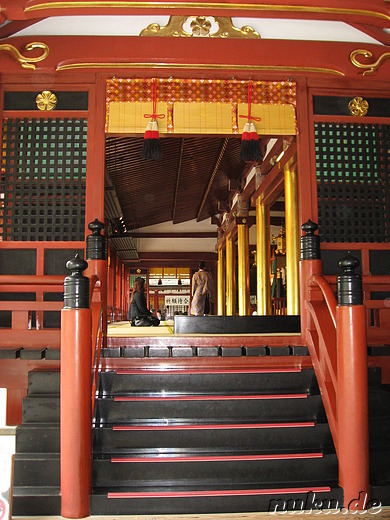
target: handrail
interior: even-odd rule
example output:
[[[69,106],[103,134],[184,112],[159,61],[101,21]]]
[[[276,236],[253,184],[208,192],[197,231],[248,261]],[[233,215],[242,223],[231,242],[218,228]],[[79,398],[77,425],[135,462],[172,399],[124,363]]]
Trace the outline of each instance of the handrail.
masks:
[[[64,276],[52,275],[0,275],[0,293],[6,293],[12,291],[20,293],[25,292],[31,292],[36,293],[38,300],[29,300],[23,299],[10,301],[6,300],[0,301],[0,311],[8,311],[11,315],[11,320],[10,325],[2,328],[2,347],[12,347],[23,345],[28,345],[28,348],[42,348],[42,346],[49,345],[53,348],[60,349],[60,327],[54,327],[44,328],[44,313],[48,311],[61,311],[63,303],[55,301],[42,301],[42,294],[45,292],[63,292]],[[33,312],[37,313],[34,327],[32,320]]]
[[[94,296],[96,293],[100,293],[99,279],[97,275],[92,275],[90,278],[90,304],[92,319],[92,358],[91,362],[92,370],[92,413],[93,415],[97,385],[98,371],[100,363],[100,358],[103,334],[102,327],[102,322],[103,304],[101,296],[98,301],[94,301]]]
[[[317,285],[320,289],[323,295],[333,322],[333,323],[336,328],[336,305],[337,305],[335,296],[328,282],[322,275],[315,274],[310,278],[309,285]]]
[[[0,275],[0,285],[21,285],[25,286],[48,285],[57,285],[63,287],[64,281],[65,276],[51,275]]]
[[[339,481],[344,491],[344,505],[349,509],[361,509],[362,505],[356,498],[369,493],[368,416],[367,354],[366,308],[363,302],[363,292],[354,292],[354,299],[350,298],[351,294],[350,278],[356,275],[352,274],[350,268],[352,264],[350,257],[342,266],[345,270],[345,274],[341,275],[338,282],[338,303],[329,282],[322,274],[321,260],[308,258],[301,261],[302,300],[303,326],[303,337],[307,343],[313,363],[339,462]]]

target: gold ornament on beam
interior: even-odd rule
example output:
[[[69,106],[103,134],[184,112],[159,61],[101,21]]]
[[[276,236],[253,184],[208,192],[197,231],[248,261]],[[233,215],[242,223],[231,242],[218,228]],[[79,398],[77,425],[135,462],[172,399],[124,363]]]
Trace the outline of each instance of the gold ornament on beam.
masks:
[[[366,100],[361,97],[355,97],[349,102],[348,107],[349,110],[351,115],[356,116],[363,116],[367,115],[369,107],[369,103]]]
[[[375,74],[377,70],[382,63],[385,59],[390,58],[390,51],[383,54],[373,63],[361,63],[357,58],[358,56],[362,56],[365,58],[372,58],[372,52],[367,50],[361,49],[357,49],[352,51],[350,55],[350,60],[353,65],[358,68],[364,70],[363,76],[367,75],[371,75]]]
[[[170,36],[177,37],[198,37],[221,38],[234,38],[257,39],[261,37],[251,26],[245,26],[238,28],[234,26],[230,17],[194,16],[187,17],[183,16],[171,16],[167,25],[162,27],[157,23],[153,23],[141,31],[140,36],[155,36],[166,37]]]
[[[49,111],[54,109],[55,108],[58,101],[58,100],[55,94],[50,91],[47,90],[42,92],[42,93],[37,95],[36,100],[36,104],[38,109],[42,111],[47,110]]]
[[[35,64],[44,60],[48,56],[49,52],[49,48],[46,44],[39,42],[32,42],[25,46],[26,51],[31,51],[38,48],[44,50],[40,56],[34,58],[25,56],[22,55],[15,46],[8,44],[0,44],[0,51],[4,50],[12,53],[13,55],[19,62],[23,68],[35,70],[36,67]]]

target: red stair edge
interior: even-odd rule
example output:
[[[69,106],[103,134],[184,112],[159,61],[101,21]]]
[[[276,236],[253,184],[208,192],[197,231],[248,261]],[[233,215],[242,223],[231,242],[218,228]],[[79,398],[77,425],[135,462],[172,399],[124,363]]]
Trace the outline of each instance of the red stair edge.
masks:
[[[256,429],[289,428],[297,427],[301,428],[308,427],[315,427],[315,422],[312,421],[308,422],[282,423],[264,423],[220,424],[207,424],[185,425],[168,425],[132,426],[124,425],[126,426],[116,425],[112,427],[113,431],[156,431],[194,430],[208,430],[206,429],[214,430],[237,429]]]
[[[141,369],[116,369],[115,372],[118,375],[160,374],[180,374],[184,373],[188,374],[211,374],[226,373],[230,374],[235,373],[235,374],[254,373],[254,374],[261,373],[301,373],[303,369],[299,368],[270,368],[248,369],[221,368],[219,369],[189,369],[183,368],[169,369],[170,368],[163,369],[151,369],[147,368]]]
[[[299,393],[295,394],[270,394],[248,395],[193,395],[157,396],[147,397],[149,396],[141,397],[134,397],[120,396],[114,397],[114,402],[122,402],[129,401],[127,402],[148,401],[215,401],[238,400],[256,400],[279,399],[304,399],[308,397],[308,395],[304,393]]]
[[[332,490],[327,486],[317,486],[319,487],[296,488],[285,488],[263,489],[231,490],[211,490],[167,492],[110,492],[106,495],[108,499],[122,499],[163,498],[209,497],[228,496],[245,496],[268,495],[274,495],[306,493],[314,492],[321,493],[323,492],[328,493]]]
[[[314,459],[323,458],[323,452],[311,452],[309,453],[299,453],[277,454],[255,454],[235,455],[201,456],[168,456],[146,457],[111,457],[111,463],[163,463],[214,462],[225,462],[248,461],[282,460],[291,460]]]

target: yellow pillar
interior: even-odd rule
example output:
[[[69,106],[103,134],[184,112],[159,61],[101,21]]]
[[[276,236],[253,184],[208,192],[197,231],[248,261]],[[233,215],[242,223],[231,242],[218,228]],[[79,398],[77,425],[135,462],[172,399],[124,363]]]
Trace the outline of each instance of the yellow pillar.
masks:
[[[271,297],[270,274],[270,213],[269,206],[262,204],[260,196],[256,201],[256,227],[257,261],[257,315],[269,315],[271,312]]]
[[[225,315],[226,309],[226,300],[225,277],[226,272],[225,263],[225,257],[223,249],[221,245],[218,249],[217,279],[217,315],[221,316]]]
[[[297,172],[290,170],[288,163],[285,168],[284,174],[285,192],[285,215],[286,247],[286,263],[287,315],[296,315],[300,313],[299,302],[299,271],[300,249],[300,239],[298,201],[298,191]]]
[[[229,234],[226,239],[226,315],[230,316],[235,315],[235,301],[236,297],[235,276],[235,254],[234,247],[235,245],[231,236],[231,234]]]
[[[250,294],[249,261],[249,228],[247,224],[238,224],[237,228],[238,232],[237,243],[238,241],[238,296],[239,316],[245,316],[250,314]]]

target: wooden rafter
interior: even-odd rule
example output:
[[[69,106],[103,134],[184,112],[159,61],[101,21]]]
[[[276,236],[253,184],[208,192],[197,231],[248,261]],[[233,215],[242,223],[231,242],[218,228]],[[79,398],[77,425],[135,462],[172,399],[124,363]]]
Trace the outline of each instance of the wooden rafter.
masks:
[[[184,148],[184,138],[182,138],[181,141],[180,149],[180,153],[177,170],[175,189],[173,205],[172,210],[172,219],[173,223],[176,223],[176,218],[175,220],[176,212],[176,208],[178,193],[180,179],[182,164]]]

